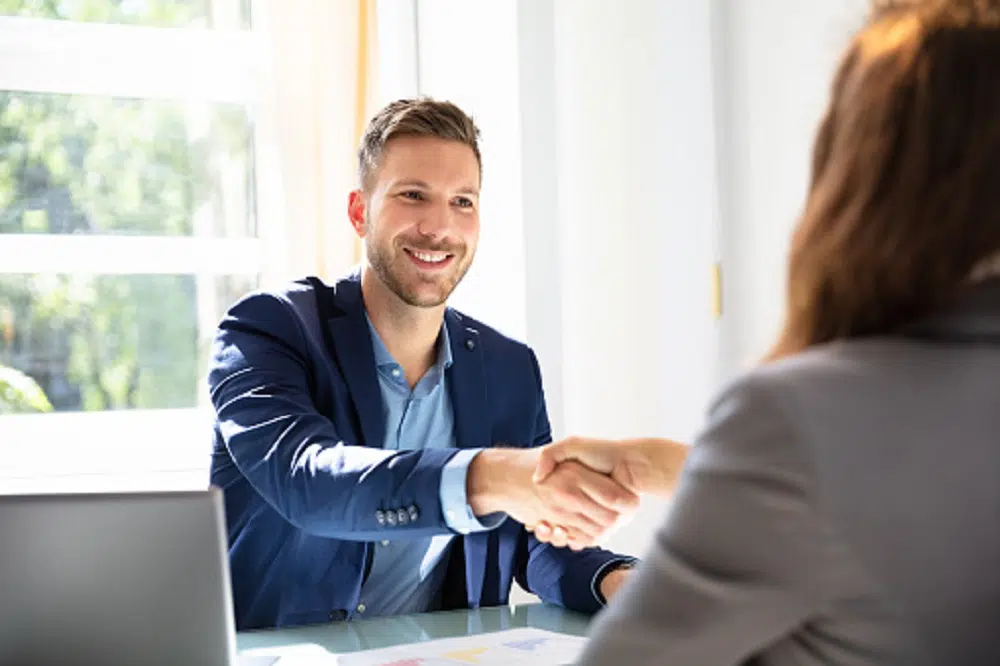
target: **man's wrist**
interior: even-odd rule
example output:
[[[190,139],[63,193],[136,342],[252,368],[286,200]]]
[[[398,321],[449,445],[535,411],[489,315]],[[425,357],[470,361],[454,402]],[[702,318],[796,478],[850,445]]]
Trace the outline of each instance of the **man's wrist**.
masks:
[[[602,605],[606,604],[631,573],[639,561],[633,558],[614,560],[608,563],[596,574],[592,589]]]
[[[631,566],[614,569],[605,575],[600,585],[600,593],[606,605],[612,599],[631,573]]]
[[[510,451],[502,449],[485,449],[475,456],[469,465],[467,477],[467,501],[474,514],[478,517],[505,511],[503,474],[498,472],[505,468],[510,462]]]
[[[483,449],[461,449],[449,460],[442,472],[440,491],[441,506],[446,525],[453,531],[462,534],[485,531],[499,526],[507,516],[501,513],[476,517],[469,503],[467,493],[469,470],[472,461],[481,453]]]

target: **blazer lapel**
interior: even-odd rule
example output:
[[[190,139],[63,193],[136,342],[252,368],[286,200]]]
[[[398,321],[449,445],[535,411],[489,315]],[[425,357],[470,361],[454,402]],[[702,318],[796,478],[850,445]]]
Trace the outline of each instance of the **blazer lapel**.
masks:
[[[338,282],[333,301],[335,316],[327,320],[333,351],[339,365],[359,418],[362,438],[365,446],[380,448],[384,445],[385,429],[382,413],[382,399],[369,329],[364,316],[364,308],[359,282],[349,279]]]
[[[448,375],[455,425],[456,442],[459,448],[488,448],[491,444],[491,428],[488,410],[488,396],[483,357],[478,329],[465,325],[460,315],[451,310],[447,310],[445,320],[452,346],[453,362]],[[474,608],[482,604],[485,569],[489,560],[490,532],[466,535],[464,542],[465,574],[469,607]]]
[[[454,414],[456,441],[459,448],[484,448],[490,446],[490,425],[488,417],[487,388],[479,332],[474,328],[465,325],[460,315],[451,310],[447,310],[445,320],[451,342],[453,362],[448,374],[450,395]]]

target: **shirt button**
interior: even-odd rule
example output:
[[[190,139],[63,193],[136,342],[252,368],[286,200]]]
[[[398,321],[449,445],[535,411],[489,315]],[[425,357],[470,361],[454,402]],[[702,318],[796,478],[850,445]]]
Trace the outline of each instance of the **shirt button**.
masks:
[[[391,372],[392,376],[398,378],[399,378],[401,374],[401,370],[398,368],[394,368]]]
[[[364,603],[360,603],[357,607],[357,612],[361,614],[365,613],[367,609],[365,604]]]

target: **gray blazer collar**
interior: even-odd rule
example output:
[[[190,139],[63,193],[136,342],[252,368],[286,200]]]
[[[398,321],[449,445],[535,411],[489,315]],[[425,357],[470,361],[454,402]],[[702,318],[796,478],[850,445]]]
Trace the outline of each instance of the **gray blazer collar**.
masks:
[[[1000,345],[1000,277],[995,277],[970,286],[967,292],[954,304],[941,312],[913,325],[906,327],[903,331],[904,335],[935,339],[943,341],[995,343]]]

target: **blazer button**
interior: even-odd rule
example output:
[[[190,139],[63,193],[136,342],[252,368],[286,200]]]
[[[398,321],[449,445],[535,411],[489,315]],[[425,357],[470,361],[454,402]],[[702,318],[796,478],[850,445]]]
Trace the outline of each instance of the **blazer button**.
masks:
[[[386,513],[379,509],[376,513],[376,519],[379,525],[383,527],[386,523]]]
[[[399,509],[397,513],[397,520],[400,525],[406,525],[409,521],[409,516],[408,512],[404,509]]]
[[[465,344],[466,348],[470,351],[474,350],[476,346],[475,340],[471,339],[466,339]]]
[[[390,510],[385,513],[385,519],[389,526],[393,526],[393,527],[397,525],[397,516],[396,512]]]
[[[407,509],[410,521],[411,522],[416,522],[419,518],[419,512],[415,506],[412,505]]]

